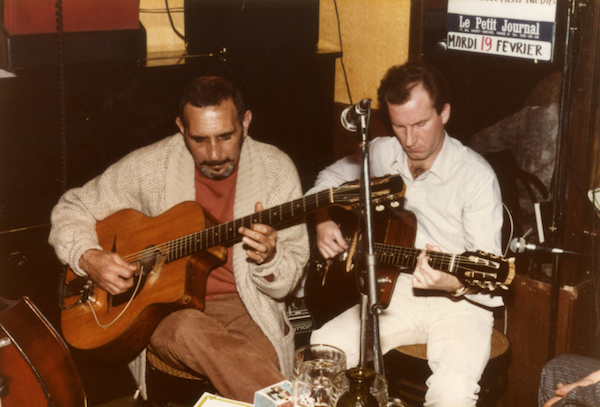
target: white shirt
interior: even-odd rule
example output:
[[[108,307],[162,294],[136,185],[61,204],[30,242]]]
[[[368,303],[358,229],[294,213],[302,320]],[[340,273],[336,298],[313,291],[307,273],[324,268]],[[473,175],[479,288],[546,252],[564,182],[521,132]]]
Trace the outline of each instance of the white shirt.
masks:
[[[460,254],[466,251],[481,250],[488,253],[501,254],[501,232],[503,220],[502,203],[499,185],[494,171],[484,158],[460,142],[446,134],[442,149],[430,169],[414,179],[409,169],[406,155],[396,137],[379,137],[370,142],[370,177],[378,177],[390,174],[400,174],[406,185],[404,209],[414,212],[417,219],[417,228],[414,247],[424,249],[426,244],[439,246],[444,253]],[[361,173],[361,162],[354,157],[347,156],[334,163],[320,172],[313,188],[306,193],[311,194],[329,187],[336,187],[347,181],[358,179]],[[503,306],[502,297],[480,293],[467,296],[472,300],[489,307]]]

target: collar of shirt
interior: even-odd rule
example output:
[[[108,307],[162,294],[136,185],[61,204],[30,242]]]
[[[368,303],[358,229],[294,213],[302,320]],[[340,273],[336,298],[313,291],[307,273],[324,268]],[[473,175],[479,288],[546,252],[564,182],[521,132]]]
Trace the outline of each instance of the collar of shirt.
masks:
[[[449,174],[451,168],[455,163],[455,156],[454,158],[455,147],[451,141],[450,137],[446,132],[442,148],[435,160],[430,169],[426,171],[415,180],[412,175],[408,166],[408,158],[406,153],[397,154],[395,165],[399,173],[404,177],[402,178],[415,181],[418,180],[425,180],[431,173],[437,177],[443,182],[447,182],[447,174]]]

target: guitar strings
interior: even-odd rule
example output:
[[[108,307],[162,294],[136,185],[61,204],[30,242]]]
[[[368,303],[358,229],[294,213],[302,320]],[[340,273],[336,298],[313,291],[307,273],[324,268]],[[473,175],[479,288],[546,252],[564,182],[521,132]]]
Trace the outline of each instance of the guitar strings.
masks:
[[[389,258],[396,260],[394,265],[406,266],[413,265],[422,249],[411,248],[376,242],[374,244],[375,252],[379,254],[380,258]],[[481,271],[468,266],[472,261],[468,256],[447,254],[433,251],[426,251],[430,259],[430,264],[435,268],[440,268],[444,266],[447,268],[451,265],[454,257],[456,265],[455,267],[466,271],[483,275],[492,275],[497,273]],[[357,256],[362,256],[366,251],[366,242],[361,240],[358,248],[358,252]]]
[[[230,230],[233,236],[230,241],[238,239],[236,221],[241,226],[251,227],[255,218],[258,222],[263,223],[263,215],[268,215],[269,223],[272,223],[272,215],[275,210],[280,213],[280,221],[294,217],[294,208],[302,208],[302,214],[308,213],[306,206],[313,206],[312,211],[337,203],[352,204],[352,200],[358,197],[356,184],[349,183],[336,187],[332,187],[328,189],[258,212],[233,221],[218,225],[154,246],[127,255],[122,258],[131,263],[138,261],[158,249],[162,253],[167,252],[167,262],[221,244],[221,241],[215,242],[215,231],[220,231],[216,234],[221,240],[221,232],[225,228],[227,237]],[[372,183],[375,185],[384,185],[390,182],[390,177],[384,177]],[[173,253],[178,253],[177,257],[172,259],[168,256]],[[209,244],[209,237],[213,238]],[[355,191],[354,194],[348,191]],[[394,192],[394,196],[399,194]],[[194,244],[194,249],[190,246]]]
[[[289,202],[284,204],[242,217],[242,218],[204,229],[172,240],[155,246],[151,246],[134,253],[128,254],[122,258],[132,264],[150,255],[158,250],[162,254],[167,253],[168,261],[175,260],[197,252],[220,244],[224,234],[226,241],[233,241],[240,238],[240,234],[236,231],[242,226],[249,227],[256,221],[262,223],[264,218],[268,218],[270,223],[274,212],[276,217],[279,212],[280,220],[288,218],[295,217],[294,208],[298,208],[302,206],[303,214],[307,213],[306,206],[314,206],[317,210],[319,207],[318,202],[322,201],[324,197],[329,196],[329,189],[312,195]]]

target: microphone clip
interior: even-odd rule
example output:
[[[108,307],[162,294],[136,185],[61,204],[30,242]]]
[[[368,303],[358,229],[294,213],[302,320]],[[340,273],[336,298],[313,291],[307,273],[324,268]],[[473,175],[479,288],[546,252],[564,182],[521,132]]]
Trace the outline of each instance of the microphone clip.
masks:
[[[358,129],[358,125],[364,117],[370,114],[371,99],[364,99],[359,102],[353,105],[347,106],[342,112],[340,118],[341,123],[343,127],[347,130],[351,132],[356,132]]]

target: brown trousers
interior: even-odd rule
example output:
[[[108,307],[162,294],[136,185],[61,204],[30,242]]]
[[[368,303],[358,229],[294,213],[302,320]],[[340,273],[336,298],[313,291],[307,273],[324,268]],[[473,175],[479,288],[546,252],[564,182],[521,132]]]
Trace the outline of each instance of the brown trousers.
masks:
[[[253,322],[242,303],[238,293],[217,295],[207,301],[204,312],[193,309],[178,310],[162,320],[150,339],[150,350],[166,363],[182,370],[190,369],[208,377],[221,395],[228,398],[253,403],[255,392],[285,379],[278,366],[278,358],[274,347],[258,326]]]

